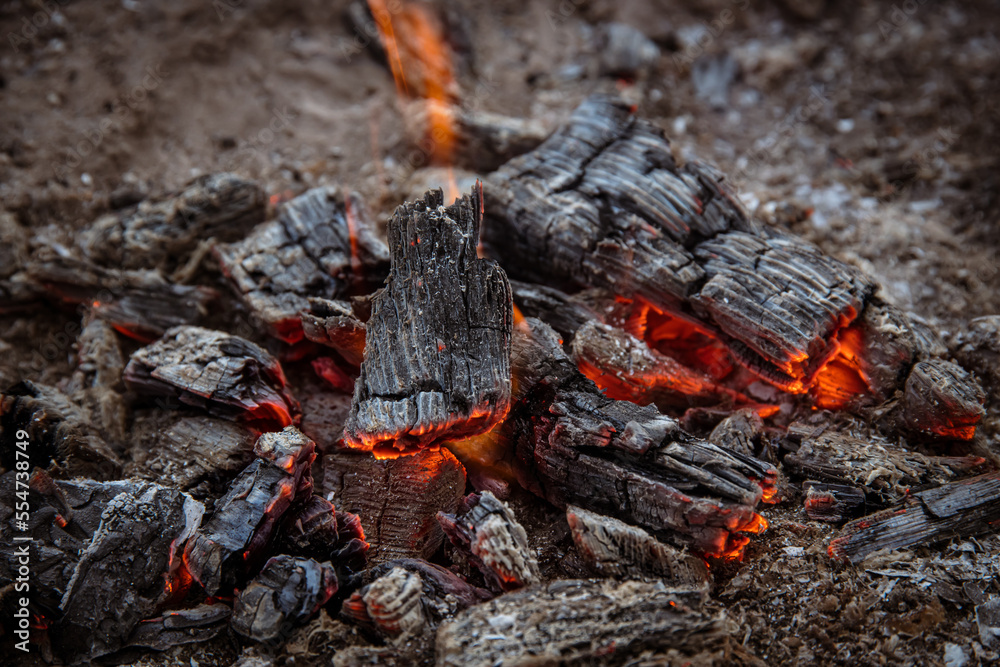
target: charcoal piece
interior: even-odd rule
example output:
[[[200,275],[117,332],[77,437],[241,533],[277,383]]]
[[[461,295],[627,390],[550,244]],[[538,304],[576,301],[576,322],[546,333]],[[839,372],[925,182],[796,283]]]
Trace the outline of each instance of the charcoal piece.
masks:
[[[642,405],[654,404],[661,409],[682,408],[727,402],[746,401],[746,397],[717,383],[710,377],[685,366],[674,359],[651,348],[642,340],[618,328],[596,321],[582,325],[574,336],[571,345],[573,357],[582,373],[596,383],[611,398],[630,401]]]
[[[389,638],[407,638],[423,634],[425,630],[437,627],[442,620],[454,616],[457,612],[490,599],[493,595],[485,590],[470,585],[451,571],[425,561],[416,559],[400,559],[381,564],[372,570],[370,583],[354,593],[343,603],[341,615],[346,619],[372,629]]]
[[[87,261],[54,255],[28,266],[27,275],[44,289],[49,298],[73,304],[85,304],[93,315],[109,323],[118,331],[133,338],[148,342],[154,340],[172,327],[198,323],[208,312],[209,304],[219,296],[216,291],[206,287],[174,284],[162,276],[159,270],[124,270],[99,266]]]
[[[804,507],[807,514],[812,520],[836,523],[861,515],[865,512],[866,498],[864,491],[854,486],[828,483],[814,480],[807,480],[801,485],[805,492]]]
[[[262,319],[271,334],[290,343],[301,341],[303,334],[299,313],[309,307],[308,297],[338,298],[353,292],[367,293],[381,284],[388,269],[388,251],[384,243],[376,236],[364,206],[356,193],[346,193],[337,187],[329,186],[310,190],[285,204],[275,220],[257,227],[247,238],[232,244],[216,246],[215,253],[223,269],[252,311]]]
[[[975,434],[976,427],[986,413],[984,407],[986,396],[976,379],[967,371],[956,364],[938,359],[919,361],[910,372],[907,378],[901,403],[902,418],[909,428],[919,433],[951,439],[970,440]]]
[[[541,582],[541,575],[537,559],[528,543],[527,534],[508,505],[499,500],[488,490],[480,494],[472,494],[464,500],[458,514],[438,513],[437,518],[453,545],[469,554],[471,560],[482,573],[492,589],[499,591],[506,591]]]
[[[211,414],[219,417],[287,426],[299,417],[299,405],[287,390],[284,373],[279,362],[261,347],[245,339],[222,332],[195,327],[177,327],[170,330],[158,341],[133,353],[125,370],[123,379],[128,387],[137,393],[176,398],[182,403],[206,409]]]
[[[105,440],[115,446],[121,446],[126,440],[127,405],[121,392],[123,388],[121,378],[124,367],[123,355],[112,326],[101,320],[87,315],[84,319],[84,325],[76,342],[77,366],[69,382],[65,385],[64,390],[76,404],[91,416],[93,425]]]
[[[281,555],[270,559],[259,573],[235,599],[232,617],[232,628],[242,636],[258,641],[268,641],[287,636],[291,628],[305,623],[336,593],[338,586],[336,575],[330,562],[320,563],[311,559]]]
[[[746,456],[754,456],[757,450],[757,446],[763,430],[763,421],[757,412],[747,407],[736,411],[721,421],[712,431],[708,437],[709,442]]]
[[[571,504],[615,517],[683,543],[705,555],[739,557],[748,538],[737,533],[758,531],[767,525],[754,509],[765,495],[772,495],[778,473],[772,465],[716,446],[684,433],[677,423],[654,409],[604,397],[594,384],[581,375],[564,354],[554,332],[540,321],[527,319],[527,331],[516,329],[513,362],[519,391],[515,407],[502,429],[514,444],[518,479],[524,487],[563,509]]]
[[[862,353],[857,355],[860,369],[869,388],[878,401],[889,400],[902,387],[920,349],[912,320],[894,307],[874,298],[857,322],[862,342]]]
[[[319,391],[304,391],[302,403],[302,420],[300,429],[315,441],[320,451],[331,451],[342,438],[342,428],[350,409],[352,396],[335,392]]]
[[[858,563],[871,553],[881,549],[896,549],[909,546],[934,543],[953,538],[967,538],[994,531],[1000,519],[1000,473],[995,472],[951,482],[910,495],[901,506],[857,519],[845,525],[840,536],[830,543],[828,551],[832,558]]]
[[[556,289],[542,285],[510,280],[514,302],[524,316],[540,319],[557,331],[566,341],[571,341],[579,328],[591,321],[600,319],[597,313],[585,304]]]
[[[118,493],[105,507],[100,525],[86,549],[82,553],[60,604],[63,614],[57,625],[63,647],[89,657],[97,657],[122,648],[140,621],[153,615],[159,604],[171,594],[171,570],[179,566],[181,553],[187,541],[198,529],[204,509],[201,504],[177,490],[148,483],[133,492]]]
[[[31,467],[39,467],[61,476],[78,476],[101,480],[110,479],[120,476],[122,464],[118,454],[94,426],[95,419],[89,410],[78,404],[56,388],[24,380],[0,394],[0,466],[7,470],[14,469],[17,455],[16,442],[25,440],[31,444],[26,450]],[[28,438],[18,437],[18,431],[24,431]]]
[[[83,233],[81,243],[88,258],[102,265],[131,269],[159,267],[170,270],[172,263],[181,263],[199,242],[213,237],[221,241],[234,240],[241,237],[255,225],[263,221],[267,203],[265,194],[259,185],[226,172],[197,178],[180,191],[166,196],[156,201],[147,201],[128,211],[101,217]]]
[[[574,543],[584,562],[590,570],[599,576],[621,578],[645,576],[654,576],[662,579],[670,587],[690,588],[694,596],[707,599],[710,578],[708,568],[702,559],[659,541],[641,528],[629,525],[612,517],[602,515],[569,505],[566,514]]]
[[[816,248],[797,238],[755,233],[753,224],[714,170],[694,161],[679,167],[661,130],[632,116],[626,104],[604,97],[591,97],[575,111],[569,122],[533,151],[510,161],[488,179],[485,187],[489,203],[484,230],[485,242],[514,278],[557,286],[601,286],[627,298],[640,298],[661,311],[699,315],[703,326],[717,332],[742,364],[784,390],[803,393],[825,362],[836,352],[835,334],[860,313],[876,285],[855,269],[821,254]]]
[[[201,604],[193,608],[167,611],[155,618],[145,619],[137,626],[127,641],[125,646],[147,648],[163,651],[175,646],[207,641],[217,636],[227,628],[232,612],[231,607],[217,602],[216,604]]]
[[[495,665],[580,664],[605,664],[613,653],[616,665],[648,649],[672,647],[684,655],[722,648],[728,640],[723,617],[689,608],[679,596],[661,582],[560,580],[515,591],[459,613],[455,619],[442,624],[437,633],[437,664],[441,666],[488,667]]]
[[[281,545],[289,554],[323,560],[328,560],[335,564],[339,572],[346,568],[353,572],[359,572],[364,568],[369,545],[365,540],[359,517],[350,513],[337,511],[327,499],[313,495],[301,506],[286,516],[286,526],[282,534]]]
[[[818,428],[802,422],[796,422],[789,426],[786,433],[790,441],[799,443],[797,450],[784,456],[784,465],[792,473],[865,489],[872,499],[882,504],[900,501],[914,487],[949,482],[959,476],[972,474],[985,461],[980,457],[971,456],[955,457],[930,456],[906,450],[875,435],[863,439],[824,425]]]
[[[294,501],[305,501],[311,493],[312,484],[310,468],[315,458],[315,444],[293,427],[286,427],[282,432],[262,434],[253,449],[258,457],[231,484],[227,493],[215,504],[215,512],[185,548],[185,561],[192,576],[211,595],[228,592],[250,571],[260,564],[272,536],[282,517]]]
[[[996,401],[1000,395],[1000,315],[976,318],[970,322],[967,330],[954,336],[952,348],[956,359],[965,368],[974,370],[988,392],[992,402]]]
[[[441,190],[427,192],[424,199],[399,206],[388,223],[388,233],[392,254],[392,266],[387,286],[376,295],[367,329],[365,356],[343,438],[349,446],[369,450],[374,447],[391,452],[415,450],[441,439],[456,439],[488,431],[507,414],[510,397],[510,339],[512,323],[512,298],[505,274],[497,263],[475,257],[483,206],[481,189],[474,188],[472,193],[446,208]]]
[[[203,496],[210,490],[222,493],[230,481],[254,460],[253,447],[260,433],[253,429],[229,421],[207,417],[184,417],[161,429],[157,429],[142,445],[132,448],[132,462],[127,466],[127,474],[156,481],[192,493],[197,497]],[[201,484],[206,486],[195,491]]]
[[[366,336],[366,325],[358,318],[350,304],[344,301],[334,301],[311,297],[308,301],[308,309],[300,314],[305,338],[335,349],[344,360],[355,367],[359,367],[363,361]]]
[[[370,562],[378,563],[397,558],[430,558],[442,544],[445,535],[436,519],[437,512],[455,513],[464,494],[466,482],[465,470],[452,453],[445,449],[437,451],[427,450],[392,460],[377,460],[369,454],[342,449],[323,457],[324,481],[322,489],[324,494],[333,493],[332,501],[340,508],[360,517],[366,540],[372,545],[368,555]]]

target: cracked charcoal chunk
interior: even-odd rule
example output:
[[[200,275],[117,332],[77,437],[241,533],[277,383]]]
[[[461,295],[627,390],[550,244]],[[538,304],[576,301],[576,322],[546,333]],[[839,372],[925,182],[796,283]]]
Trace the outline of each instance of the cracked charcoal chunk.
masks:
[[[453,620],[443,623],[437,633],[437,664],[443,667],[482,667],[551,664],[604,664],[612,654],[615,665],[647,649],[672,647],[686,655],[723,648],[727,641],[724,617],[692,609],[685,605],[684,595],[677,594],[661,582],[561,580],[511,592],[462,612]]]
[[[135,491],[119,493],[105,507],[99,528],[82,554],[60,604],[63,615],[56,625],[64,648],[93,658],[104,655],[127,645],[128,638],[140,621],[154,614],[158,607],[170,594],[171,569],[176,566],[185,544],[198,528],[204,509],[201,504],[180,491],[153,484],[139,484]]]
[[[81,244],[87,256],[99,264],[127,269],[154,268],[171,269],[170,263],[182,263],[186,256],[203,240],[214,237],[221,241],[234,240],[241,237],[254,226],[263,221],[266,211],[266,195],[259,185],[228,173],[200,176],[181,191],[155,201],[146,201],[126,213],[105,216],[99,219],[82,234]]]
[[[300,314],[304,334],[307,339],[335,349],[345,361],[358,368],[363,361],[366,336],[366,325],[355,313],[353,308],[348,302],[314,298],[310,298],[308,309]]]
[[[453,545],[471,555],[471,560],[482,573],[492,589],[499,591],[511,590],[542,581],[538,561],[528,543],[527,534],[508,505],[499,500],[488,490],[480,494],[472,494],[463,500],[459,514],[438,513],[437,518]]]
[[[337,577],[330,562],[320,563],[311,559],[281,555],[270,559],[259,573],[235,599],[232,616],[232,628],[242,636],[258,641],[267,641],[287,637],[291,629],[308,621],[338,590]]]
[[[914,431],[942,437],[966,440],[973,438],[977,425],[985,414],[986,395],[973,376],[956,364],[938,359],[917,362],[907,378],[901,403],[903,419],[906,425]]]
[[[236,336],[197,327],[178,327],[168,331],[160,340],[133,353],[125,370],[123,379],[129,388],[141,394],[177,398],[180,402],[205,409],[211,414],[220,417],[287,426],[299,417],[299,405],[287,390],[284,373],[278,360],[256,344]]]
[[[821,254],[812,246],[796,238],[758,234],[745,212],[722,184],[722,175],[695,161],[678,167],[663,133],[649,123],[632,117],[626,105],[604,97],[591,97],[575,111],[570,121],[534,151],[510,161],[486,181],[487,207],[484,240],[515,278],[559,286],[603,287],[625,297],[642,299],[663,312],[696,313],[710,329],[719,331],[742,364],[781,388],[801,394],[836,347],[833,336],[861,312],[875,284],[855,269]]]
[[[232,611],[230,607],[224,604],[201,604],[193,608],[167,611],[157,618],[145,619],[137,626],[125,646],[141,647],[164,651],[171,647],[207,641],[217,636],[228,627]]]
[[[376,447],[392,454],[423,447],[439,440],[465,437],[489,431],[508,412],[510,394],[510,341],[512,322],[512,296],[505,274],[495,262],[475,257],[483,204],[481,191],[474,188],[471,194],[445,208],[441,190],[431,191],[422,200],[398,207],[389,222],[388,232],[392,255],[392,267],[386,287],[375,296],[367,329],[365,355],[343,438],[349,446],[369,450]]]
[[[227,493],[216,504],[214,513],[188,544],[185,553],[185,560],[192,575],[210,595],[227,592],[261,561],[277,525],[293,502],[306,500],[312,492],[311,465],[315,458],[315,444],[291,426],[280,432],[263,434],[258,440],[254,450],[258,457],[231,484]]]
[[[737,555],[748,538],[737,533],[756,532],[765,524],[754,510],[759,502],[774,491],[778,473],[772,465],[716,446],[684,433],[675,420],[660,414],[655,408],[606,398],[591,381],[582,376],[563,353],[555,333],[540,321],[527,319],[529,331],[515,330],[513,362],[519,389],[518,400],[501,430],[515,445],[517,475],[521,485],[562,509],[571,504],[612,516],[688,545],[704,555]]]
[[[364,529],[365,538],[371,546],[368,556],[370,562],[378,563],[397,558],[430,558],[442,544],[445,535],[436,519],[437,512],[454,513],[457,509],[466,487],[466,471],[452,453],[445,449],[436,451],[424,450],[412,455],[389,460],[378,460],[366,453],[341,449],[323,457],[324,479],[323,494],[333,493],[333,501],[339,507],[358,516]]]
[[[258,227],[246,238],[236,243],[216,246],[215,252],[223,269],[253,312],[262,318],[272,335],[291,343],[301,340],[303,333],[298,313],[309,308],[308,297],[338,298],[357,291],[365,293],[380,286],[388,269],[389,255],[385,244],[377,237],[359,196],[355,193],[346,194],[338,187],[323,187],[310,190],[285,204],[275,220]]]
[[[337,511],[330,501],[315,495],[286,516],[285,526],[279,539],[279,547],[291,555],[331,561],[335,565],[342,588],[347,586],[352,575],[365,569],[369,545],[366,541],[359,517],[351,513]]]
[[[345,619],[376,630],[388,638],[412,637],[423,634],[425,630],[437,627],[441,621],[454,616],[457,612],[490,599],[493,595],[485,590],[470,585],[451,571],[419,559],[398,559],[376,566],[370,574],[370,582],[343,602],[341,614]]]
[[[707,439],[714,444],[729,450],[748,456],[754,456],[764,429],[763,420],[757,412],[748,408],[743,408],[732,413],[715,426]]]
[[[931,544],[948,539],[975,536],[994,530],[1000,519],[1000,474],[995,472],[948,483],[908,496],[901,506],[857,519],[845,525],[840,536],[830,543],[828,551],[832,558],[858,563],[871,553],[881,549],[893,549],[922,544]]]
[[[627,524],[612,517],[605,516],[569,505],[566,515],[574,542],[585,563],[595,574],[619,578],[648,575],[659,577],[669,585],[690,588],[694,597],[702,600],[707,598],[710,578],[708,568],[702,559],[656,540],[644,530]]]

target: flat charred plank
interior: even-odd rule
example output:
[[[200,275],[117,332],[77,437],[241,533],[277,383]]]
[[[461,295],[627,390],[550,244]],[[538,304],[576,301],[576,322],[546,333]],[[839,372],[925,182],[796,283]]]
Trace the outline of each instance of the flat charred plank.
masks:
[[[88,257],[99,264],[130,269],[158,267],[170,271],[174,262],[179,263],[202,241],[213,237],[221,241],[235,240],[264,220],[267,202],[265,193],[259,185],[227,173],[199,177],[182,190],[155,201],[147,201],[121,214],[108,215],[99,219],[82,234],[81,243]]]
[[[496,665],[579,664],[602,664],[613,653],[615,663],[648,649],[671,646],[687,656],[705,650],[718,650],[726,644],[727,635],[723,618],[689,608],[682,597],[660,583],[571,580],[562,580],[515,591],[462,612],[453,620],[443,623],[437,634],[437,664],[441,666],[485,667]]]
[[[690,588],[695,598],[702,599],[707,598],[710,576],[704,560],[659,541],[641,528],[629,525],[612,517],[602,515],[569,505],[566,514],[574,543],[588,568],[598,576],[621,578],[645,576],[654,576],[662,579],[671,587]]]
[[[506,591],[541,582],[541,577],[538,562],[528,542],[527,534],[508,505],[499,500],[489,490],[480,494],[472,494],[463,500],[460,514],[439,513],[437,517],[452,544],[468,553],[472,561],[482,573],[490,587],[498,591]]]
[[[486,432],[506,415],[510,397],[510,339],[512,323],[512,301],[510,288],[503,270],[494,262],[475,257],[483,205],[481,191],[476,190],[446,208],[441,190],[428,192],[424,199],[400,206],[389,221],[388,232],[393,262],[386,287],[376,295],[367,329],[365,356],[356,386],[352,411],[345,426],[344,440],[349,446],[369,450],[376,446],[392,450],[412,450],[444,438],[458,438]]]
[[[895,549],[914,545],[931,544],[953,538],[965,538],[996,530],[1000,522],[1000,473],[990,473],[954,482],[913,494],[901,507],[870,515],[848,523],[842,531],[841,536],[832,541],[828,550],[831,557],[856,563],[872,552],[882,549]]]
[[[257,458],[231,484],[227,493],[217,502],[214,514],[185,548],[185,560],[192,576],[211,595],[221,592],[226,593],[263,560],[268,545],[284,514],[295,500],[304,501],[311,495],[312,483],[310,468],[315,458],[314,443],[291,426],[278,433],[266,433],[259,438],[254,449]]]
[[[276,220],[257,227],[247,238],[235,243],[216,246],[215,253],[223,269],[253,312],[262,319],[271,334],[288,342],[297,342],[303,336],[299,312],[308,308],[308,297],[337,298],[352,293],[367,293],[381,284],[387,272],[389,256],[386,246],[376,235],[359,196],[332,186],[312,189],[284,205]]]
[[[270,559],[261,571],[235,599],[231,623],[233,630],[245,637],[258,641],[273,641],[287,637],[292,629],[307,622],[333,595],[338,589],[337,577],[330,562],[320,563],[311,559],[281,555]]]
[[[261,347],[245,339],[222,332],[195,327],[178,327],[168,331],[160,340],[133,353],[124,373],[124,380],[127,386],[137,393],[178,399],[181,403],[206,409],[209,413],[220,417],[287,426],[299,417],[299,405],[287,390],[285,377],[279,361]]]
[[[742,531],[757,532],[764,523],[753,509],[774,486],[778,476],[774,467],[748,456],[723,449],[682,432],[676,421],[659,413],[655,408],[609,399],[577,371],[561,349],[555,333],[540,321],[527,319],[529,331],[516,330],[513,360],[520,397],[502,429],[515,445],[516,467],[521,484],[562,509],[571,504],[612,516],[690,545],[698,552],[712,555],[735,554],[748,539],[736,534]]]
[[[171,566],[178,561],[185,544],[198,528],[204,509],[201,504],[179,491],[152,484],[143,484],[132,493],[122,493],[114,497],[105,508],[99,528],[82,554],[60,605],[63,615],[58,624],[62,647],[86,657],[98,657],[123,647],[137,624],[144,618],[151,616],[170,593],[168,585]]]
[[[366,539],[372,546],[368,556],[371,562],[377,563],[396,558],[430,558],[443,542],[444,534],[436,519],[437,512],[455,513],[459,505],[466,485],[465,469],[448,450],[425,451],[391,460],[378,460],[367,453],[341,449],[323,457],[324,481],[322,489],[325,494],[333,493],[333,500],[339,508],[360,516]]]

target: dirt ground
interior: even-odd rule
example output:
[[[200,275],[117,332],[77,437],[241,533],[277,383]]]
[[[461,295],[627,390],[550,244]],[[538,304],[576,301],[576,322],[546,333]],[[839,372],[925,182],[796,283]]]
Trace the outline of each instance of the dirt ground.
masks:
[[[618,91],[667,131],[679,156],[712,162],[728,175],[748,208],[764,223],[792,230],[877,278],[887,300],[922,317],[947,335],[961,332],[974,317],[1000,313],[1000,128],[1000,2],[857,2],[730,0],[673,1],[583,0],[479,3],[457,0],[445,8],[456,64],[458,96],[467,106],[555,126],[589,93]],[[51,244],[117,206],[177,188],[197,175],[226,170],[257,179],[279,198],[323,183],[339,183],[357,190],[380,219],[415,191],[446,184],[443,172],[415,159],[391,73],[365,46],[372,39],[346,21],[344,0],[221,0],[42,2],[15,0],[0,3],[0,212],[14,214],[31,246]],[[713,605],[728,612],[739,649],[771,664],[932,665],[992,665],[999,656],[980,644],[972,607],[987,590],[1000,591],[1000,539],[994,537],[871,557],[858,566],[835,566],[825,552],[835,528],[808,520],[794,496],[766,513],[773,528],[748,548],[746,560],[717,574]],[[69,373],[74,351],[61,335],[74,321],[54,310],[0,320],[0,384],[25,378],[54,383]],[[643,75],[631,81],[601,75],[594,30],[610,20],[635,26],[658,45],[661,56]],[[234,647],[214,645],[147,656],[138,664],[230,665]],[[305,640],[304,654],[283,653],[277,664],[311,664],[325,652]],[[49,340],[63,353],[41,365],[31,361]],[[985,447],[998,451],[995,412],[984,429]],[[479,175],[459,162],[459,184]],[[986,588],[969,593],[968,580],[986,581]]]

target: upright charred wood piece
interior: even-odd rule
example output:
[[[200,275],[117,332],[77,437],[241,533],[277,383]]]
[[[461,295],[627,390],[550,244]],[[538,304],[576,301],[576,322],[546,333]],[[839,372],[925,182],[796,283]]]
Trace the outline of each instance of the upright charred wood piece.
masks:
[[[233,605],[232,627],[239,634],[257,641],[266,641],[285,636],[291,628],[304,623],[326,603],[338,589],[337,577],[330,562],[319,563],[311,559],[282,555],[270,559],[259,574],[239,593]]]
[[[226,418],[289,425],[298,417],[299,405],[286,389],[285,377],[279,361],[259,346],[242,338],[217,331],[194,327],[178,327],[168,331],[162,339],[133,353],[124,373],[124,381],[128,387],[141,394],[177,398],[181,403],[204,408],[211,414]]]
[[[367,293],[382,283],[388,267],[388,249],[375,234],[359,196],[334,187],[323,187],[310,190],[284,205],[276,220],[257,227],[247,238],[232,244],[216,246],[215,252],[224,271],[234,283],[248,305],[266,324],[271,334],[288,342],[296,342],[303,337],[298,313],[308,308],[308,297],[338,298],[352,292]]]
[[[612,652],[616,662],[652,648],[673,647],[687,655],[722,647],[727,637],[723,618],[689,608],[681,597],[661,583],[571,580],[560,580],[514,591],[460,613],[455,619],[442,624],[437,633],[437,664],[446,667],[490,667],[494,665],[571,664],[602,664]]]
[[[465,491],[466,477],[464,468],[450,451],[443,449],[437,451],[425,450],[413,455],[389,460],[378,460],[369,454],[350,450],[337,451],[323,457],[324,476],[323,493],[332,493],[337,506],[360,517],[366,538],[371,545],[369,559],[376,563],[398,558],[430,558],[443,542],[444,534],[436,518],[438,512],[454,513]]]
[[[490,587],[498,591],[507,591],[540,582],[541,578],[538,562],[528,543],[526,532],[509,507],[487,490],[480,494],[472,494],[462,501],[461,513],[454,515],[439,513],[438,520],[452,543],[469,554],[472,561],[483,574]]]
[[[312,490],[310,467],[315,458],[314,443],[291,426],[281,432],[263,434],[253,449],[258,457],[234,480],[225,496],[217,502],[214,514],[187,545],[185,559],[191,574],[210,595],[228,591],[260,561],[279,521],[294,501],[308,498]]]
[[[983,475],[953,482],[913,494],[899,508],[887,510],[852,521],[843,528],[841,536],[832,541],[828,550],[831,557],[857,563],[876,550],[893,549],[920,544],[929,544],[956,537],[963,538],[994,530],[1000,519],[1000,473],[989,473]]]
[[[169,270],[168,264],[184,258],[198,243],[213,237],[223,242],[240,238],[255,225],[263,221],[266,210],[266,195],[259,185],[227,173],[201,176],[179,192],[155,201],[146,201],[123,214],[109,215],[98,219],[83,235],[82,244],[88,257],[101,264],[129,269],[160,267]]]
[[[399,452],[420,448],[440,439],[465,437],[487,431],[506,415],[510,398],[510,341],[512,322],[512,297],[505,274],[495,262],[475,257],[484,205],[481,190],[477,189],[447,208],[441,190],[431,191],[421,200],[400,206],[389,221],[388,233],[393,262],[386,287],[375,296],[367,331],[365,356],[343,438],[352,447],[369,450],[375,447]]]

